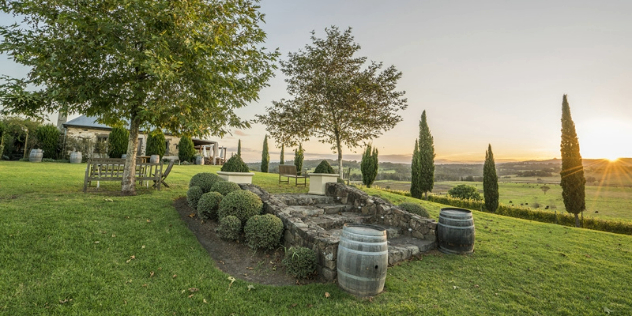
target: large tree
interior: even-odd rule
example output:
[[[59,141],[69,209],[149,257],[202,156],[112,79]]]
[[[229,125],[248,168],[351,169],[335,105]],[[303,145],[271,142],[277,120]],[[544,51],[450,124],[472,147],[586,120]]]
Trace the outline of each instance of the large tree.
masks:
[[[411,183],[410,192],[412,197],[420,199],[422,196],[422,192],[420,188],[420,182],[419,178],[420,170],[420,159],[418,141],[416,138],[413,154],[412,156],[411,171]]]
[[[434,185],[434,174],[435,168],[434,161],[435,155],[434,151],[433,138],[427,123],[426,112],[424,109],[419,125],[420,130],[419,145],[419,188],[424,194],[426,200],[428,197],[428,192],[432,192]]]
[[[585,181],[582,159],[580,152],[579,144],[574,123],[571,116],[570,107],[567,100],[567,95],[564,95],[562,108],[561,153],[562,160],[561,177],[561,182],[563,201],[567,211],[575,215],[575,221],[576,227],[580,227],[579,214],[585,210]]]
[[[371,62],[367,64],[367,58],[353,56],[361,48],[354,40],[350,28],[343,32],[336,27],[326,28],[326,38],[317,38],[313,31],[311,37],[312,45],[306,45],[304,50],[289,54],[288,60],[281,62],[283,72],[287,77],[287,91],[294,98],[287,100],[274,101],[272,107],[267,108],[268,114],[257,116],[259,122],[265,124],[270,135],[278,142],[292,146],[315,137],[324,143],[331,144],[333,149],[338,155],[339,176],[343,177],[342,156],[342,147],[354,148],[367,141],[375,138],[393,127],[403,119],[396,112],[407,107],[404,91],[396,91],[396,84],[402,74],[392,66],[382,70],[382,63]]]
[[[498,180],[491,144],[489,144],[485,159],[483,170],[483,179],[484,201],[486,209],[491,212],[495,212],[499,205],[499,197]]]
[[[9,0],[1,2],[0,11],[25,17],[21,25],[0,26],[0,52],[8,54],[16,62],[31,68],[26,79],[5,78],[5,83],[0,86],[0,98],[6,112],[40,116],[45,112],[74,112],[97,117],[97,121],[111,126],[127,125],[130,132],[122,191],[126,196],[135,194],[134,175],[139,128],[151,126],[179,135],[200,136],[213,135],[222,136],[232,128],[248,128],[250,123],[239,118],[233,111],[258,99],[258,93],[273,74],[272,62],[278,54],[261,47],[266,35],[258,25],[263,22],[263,16],[258,10],[257,0],[190,1],[144,0],[115,1],[37,0]],[[35,91],[28,91],[26,86],[37,87]]]

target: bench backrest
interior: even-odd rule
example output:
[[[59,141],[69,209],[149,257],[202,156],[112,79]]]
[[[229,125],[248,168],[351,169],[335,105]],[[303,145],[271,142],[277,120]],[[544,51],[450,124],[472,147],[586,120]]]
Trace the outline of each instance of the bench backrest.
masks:
[[[279,174],[283,174],[292,175],[296,176],[297,174],[296,166],[294,165],[279,165]]]

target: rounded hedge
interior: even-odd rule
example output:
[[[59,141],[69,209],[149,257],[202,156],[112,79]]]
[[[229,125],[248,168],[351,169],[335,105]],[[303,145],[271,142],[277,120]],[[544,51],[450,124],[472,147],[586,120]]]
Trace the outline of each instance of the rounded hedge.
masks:
[[[286,272],[292,276],[296,278],[307,278],[315,272],[317,259],[316,255],[314,251],[308,248],[302,247],[292,247],[286,250],[285,256],[282,262],[286,267]]]
[[[202,172],[204,173],[199,173],[193,176],[190,181],[189,186],[190,187],[194,186],[198,186],[202,189],[204,193],[210,192],[214,184],[221,181],[225,181],[216,174],[207,172]]]
[[[203,219],[210,219],[214,220],[217,219],[217,213],[219,206],[220,202],[222,201],[223,197],[220,193],[216,192],[209,192],[203,194],[198,201],[197,206],[198,216]]]
[[[241,155],[233,155],[229,160],[225,162],[221,169],[221,171],[228,172],[248,172],[250,171],[246,164],[245,164],[240,156]]]
[[[425,218],[429,218],[430,217],[428,211],[424,208],[418,204],[414,203],[407,202],[399,204],[399,207],[411,213],[416,214],[420,216]]]
[[[214,183],[210,190],[213,192],[217,192],[224,196],[234,191],[242,190],[241,189],[241,188],[237,183],[226,181],[219,181],[215,183]]]
[[[198,186],[193,186],[188,189],[187,194],[187,199],[188,205],[192,208],[197,209],[198,202],[203,194],[204,193],[200,187]]]
[[[227,216],[219,220],[219,226],[215,229],[220,238],[228,240],[238,240],[241,230],[241,221],[237,217],[230,215],[232,216]]]
[[[244,227],[245,238],[248,246],[254,249],[274,249],[280,242],[284,227],[281,219],[274,215],[270,214],[263,215],[252,216],[246,223]]]
[[[232,215],[238,218],[244,223],[250,218],[261,213],[263,204],[259,196],[249,191],[241,190],[238,191],[234,191],[226,195],[221,202],[218,211],[218,216],[220,219],[227,216]]]
[[[334,170],[329,163],[325,160],[323,160],[316,168],[314,172],[315,173],[336,174]]]

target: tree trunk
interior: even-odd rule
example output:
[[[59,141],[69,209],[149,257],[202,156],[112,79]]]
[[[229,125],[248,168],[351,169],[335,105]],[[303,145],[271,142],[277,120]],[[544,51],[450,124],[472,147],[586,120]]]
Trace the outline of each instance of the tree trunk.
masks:
[[[428,200],[428,191],[425,191],[424,194],[425,198],[423,199]]]
[[[342,180],[343,178],[343,169],[342,154],[342,150],[340,140],[337,140],[338,161],[339,175],[339,176]]]
[[[580,227],[580,223],[578,214],[574,214],[575,216],[575,227]]]
[[[136,159],[138,146],[139,126],[140,125],[137,121],[135,116],[132,116],[130,123],[130,131],[129,136],[127,153],[122,183],[122,195],[127,196],[131,196],[136,195],[135,186],[135,181]]]

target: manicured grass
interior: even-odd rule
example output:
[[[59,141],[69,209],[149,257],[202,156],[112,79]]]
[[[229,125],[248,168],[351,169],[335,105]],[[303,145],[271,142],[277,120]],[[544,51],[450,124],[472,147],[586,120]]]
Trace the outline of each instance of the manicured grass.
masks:
[[[526,221],[474,211],[477,229],[475,253],[469,256],[430,255],[389,269],[384,293],[370,300],[355,298],[339,290],[335,284],[277,287],[254,284],[254,289],[248,290],[249,283],[237,279],[230,287],[229,275],[220,271],[181,220],[172,205],[174,199],[185,194],[189,178],[197,172],[218,170],[211,166],[175,166],[168,180],[172,188],[159,191],[144,189],[135,197],[115,196],[121,186],[111,183],[104,185],[109,191],[105,193],[81,193],[85,165],[45,163],[0,162],[0,297],[0,314],[13,315],[39,314],[82,315],[122,314],[293,315],[414,315],[602,315],[609,311],[615,315],[632,315],[632,237]],[[278,183],[278,175],[257,173],[253,182],[272,192],[307,192],[306,188]],[[379,195],[396,203],[407,201],[422,203],[436,219],[442,205],[407,198],[368,188],[368,193]]]

